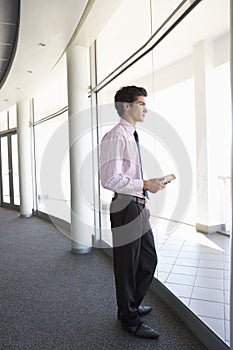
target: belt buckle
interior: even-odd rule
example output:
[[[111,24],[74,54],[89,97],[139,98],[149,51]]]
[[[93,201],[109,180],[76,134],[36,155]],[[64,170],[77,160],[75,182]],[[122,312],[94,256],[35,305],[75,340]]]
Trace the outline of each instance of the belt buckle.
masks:
[[[144,205],[146,204],[146,200],[142,198],[138,197],[135,198],[137,198],[137,202]]]

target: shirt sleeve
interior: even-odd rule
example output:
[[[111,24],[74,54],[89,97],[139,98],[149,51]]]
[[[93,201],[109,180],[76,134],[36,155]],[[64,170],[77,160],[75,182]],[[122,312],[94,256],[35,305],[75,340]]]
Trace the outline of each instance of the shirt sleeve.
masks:
[[[110,190],[114,192],[126,194],[133,194],[138,192],[142,192],[143,184],[143,180],[139,178],[134,178],[132,171],[132,177],[128,170],[126,176],[125,168],[129,168],[131,160],[130,153],[125,152],[126,144],[125,138],[119,135],[112,138],[106,138],[104,137],[100,145],[100,175],[101,183],[103,187]]]

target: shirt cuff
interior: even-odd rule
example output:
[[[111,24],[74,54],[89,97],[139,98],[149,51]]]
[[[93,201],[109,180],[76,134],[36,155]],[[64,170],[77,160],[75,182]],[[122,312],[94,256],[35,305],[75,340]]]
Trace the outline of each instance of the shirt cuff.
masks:
[[[143,190],[144,183],[142,179],[134,179],[133,181],[132,179],[133,187],[135,192],[142,192]]]

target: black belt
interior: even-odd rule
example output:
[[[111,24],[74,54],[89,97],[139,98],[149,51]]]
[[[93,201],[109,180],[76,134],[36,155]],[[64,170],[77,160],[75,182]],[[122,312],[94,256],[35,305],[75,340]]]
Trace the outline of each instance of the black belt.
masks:
[[[146,203],[146,199],[139,197],[131,195],[125,194],[121,194],[115,193],[113,199],[113,200],[120,199],[127,200],[125,199],[130,199],[130,201],[133,201],[137,203],[145,205]]]

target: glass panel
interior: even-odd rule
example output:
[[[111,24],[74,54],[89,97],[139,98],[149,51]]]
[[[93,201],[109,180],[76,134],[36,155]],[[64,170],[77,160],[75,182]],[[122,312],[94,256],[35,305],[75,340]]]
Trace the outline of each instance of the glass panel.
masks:
[[[12,128],[16,128],[17,126],[17,120],[16,105],[12,106],[9,110],[9,126],[10,130]]]
[[[8,138],[7,136],[1,138],[1,150],[2,170],[2,184],[3,198],[3,202],[8,203],[10,203],[10,197],[9,178],[9,170],[8,151]]]
[[[3,111],[5,112],[1,112],[0,115],[0,131],[4,131],[8,129],[7,116],[7,111]]]
[[[12,148],[12,165],[13,169],[12,170],[13,176],[13,180],[14,198],[14,204],[16,205],[20,205],[19,183],[18,162],[18,147],[17,138],[18,138],[17,134],[15,134],[11,136]]]
[[[99,82],[131,55],[141,46],[147,41],[151,34],[150,13],[150,0],[133,0],[125,0],[120,3],[118,8],[97,38],[97,56],[98,54],[97,66],[98,82]],[[130,25],[129,22],[129,15],[130,17]]]
[[[165,21],[176,9],[183,1],[184,0],[153,0],[152,3],[152,18],[153,34]],[[193,2],[192,0],[188,0],[185,2],[189,5]]]
[[[67,124],[68,116],[67,112],[50,120],[35,126],[36,165],[37,190],[38,200],[38,210],[70,222],[70,184],[69,161],[69,146],[68,123]]]
[[[43,89],[38,92],[34,100],[34,120],[37,121],[62,109],[68,105],[67,92],[67,86],[66,63],[66,56],[64,56],[56,67],[54,73],[52,77],[49,81],[46,81],[46,85],[43,86]]]

